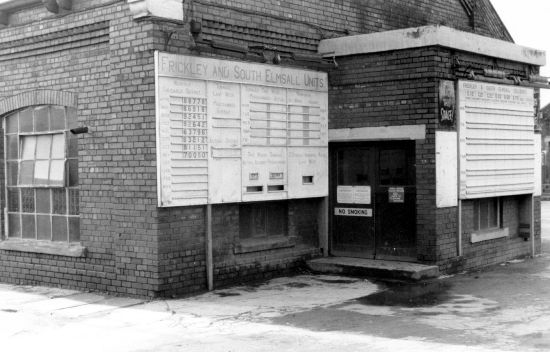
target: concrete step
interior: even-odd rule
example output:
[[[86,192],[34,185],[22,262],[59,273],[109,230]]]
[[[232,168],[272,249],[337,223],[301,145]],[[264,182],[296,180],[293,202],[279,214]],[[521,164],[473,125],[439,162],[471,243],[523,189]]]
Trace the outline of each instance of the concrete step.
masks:
[[[424,265],[416,263],[393,261],[343,257],[324,257],[307,261],[306,263],[309,269],[318,273],[325,273],[345,275],[395,279],[402,280],[417,281],[427,279],[435,278],[439,276],[439,270],[437,266]]]

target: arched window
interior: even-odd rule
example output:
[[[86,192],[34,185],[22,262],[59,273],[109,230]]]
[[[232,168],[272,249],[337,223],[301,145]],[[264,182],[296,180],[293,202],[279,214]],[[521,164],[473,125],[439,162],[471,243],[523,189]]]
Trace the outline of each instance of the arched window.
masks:
[[[25,108],[9,115],[4,120],[5,145],[4,149],[5,153],[7,221],[7,237],[60,242],[78,242],[80,238],[80,223],[78,179],[78,138],[69,132],[69,127],[76,123],[76,112],[74,108],[52,105],[43,105]]]

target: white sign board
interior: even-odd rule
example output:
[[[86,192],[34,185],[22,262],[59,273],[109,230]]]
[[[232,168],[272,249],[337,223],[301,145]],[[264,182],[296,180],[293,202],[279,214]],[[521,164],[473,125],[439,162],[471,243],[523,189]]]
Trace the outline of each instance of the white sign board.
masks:
[[[266,65],[155,52],[155,63],[157,142],[158,203],[161,206],[178,206],[328,196],[328,110],[327,73]]]
[[[436,155],[436,207],[440,208],[457,206],[458,202],[458,189],[457,150],[458,146],[457,139],[457,132],[451,131],[435,131]]]
[[[535,170],[533,166],[535,158],[534,123],[534,88],[500,85],[469,81],[459,81],[458,89],[459,123],[459,195],[461,199],[469,199],[533,193],[535,189]]]

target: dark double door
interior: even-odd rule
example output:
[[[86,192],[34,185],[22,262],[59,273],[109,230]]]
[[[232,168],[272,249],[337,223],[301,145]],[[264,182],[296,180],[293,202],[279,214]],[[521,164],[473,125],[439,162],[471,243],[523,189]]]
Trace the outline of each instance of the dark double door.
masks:
[[[386,142],[331,145],[331,251],[333,255],[395,260],[416,260],[416,211],[415,162],[414,141],[393,141]]]

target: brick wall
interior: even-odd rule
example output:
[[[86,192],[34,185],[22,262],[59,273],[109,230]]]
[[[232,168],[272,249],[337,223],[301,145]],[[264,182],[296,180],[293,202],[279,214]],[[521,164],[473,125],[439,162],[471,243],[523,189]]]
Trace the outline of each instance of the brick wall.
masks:
[[[154,40],[148,36],[153,24],[133,22],[124,2],[113,2],[103,7],[96,7],[107,2],[97,1],[89,2],[74,2],[77,12],[59,16],[45,14],[44,21],[22,26],[7,27],[0,32],[0,98],[28,91],[45,88],[76,93],[78,97],[78,124],[89,127],[90,133],[79,136],[80,208],[81,214],[81,243],[89,250],[86,258],[71,258],[63,256],[25,253],[13,251],[0,251],[0,275],[3,281],[20,283],[60,285],[82,289],[100,290],[139,296],[153,295],[159,284],[159,273],[157,236],[158,226],[156,202],[156,187],[153,59],[150,50]]]

